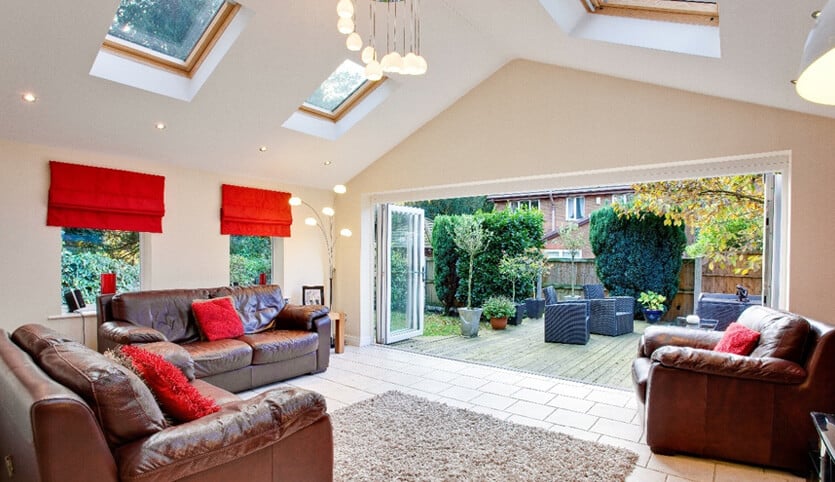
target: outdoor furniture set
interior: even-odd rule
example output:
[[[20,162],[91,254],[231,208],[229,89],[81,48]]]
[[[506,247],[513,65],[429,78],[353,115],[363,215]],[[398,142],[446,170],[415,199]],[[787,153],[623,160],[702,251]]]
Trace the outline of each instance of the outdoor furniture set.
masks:
[[[625,296],[606,297],[602,285],[584,285],[583,289],[585,297],[579,300],[558,301],[555,289],[550,286],[545,288],[544,292],[546,301],[545,316],[545,342],[551,342],[577,344],[586,344],[589,339],[590,333],[612,336],[617,336],[633,332],[634,308],[634,298]]]

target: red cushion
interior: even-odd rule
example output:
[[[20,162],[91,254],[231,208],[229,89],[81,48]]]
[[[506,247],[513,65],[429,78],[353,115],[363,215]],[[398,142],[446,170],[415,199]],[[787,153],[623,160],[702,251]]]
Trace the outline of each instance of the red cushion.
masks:
[[[749,355],[756,347],[760,338],[760,333],[750,329],[743,325],[733,322],[728,327],[719,343],[715,346],[714,351],[730,353],[741,355]]]
[[[243,335],[244,331],[241,319],[233,305],[231,297],[222,297],[208,300],[193,300],[192,307],[196,321],[207,340],[212,341],[231,338],[235,338]]]
[[[173,419],[180,422],[187,422],[218,411],[220,408],[212,399],[202,396],[197,389],[189,383],[184,374],[175,366],[158,355],[133,345],[125,345],[120,348],[123,354],[129,357],[134,367],[153,393],[162,410]]]

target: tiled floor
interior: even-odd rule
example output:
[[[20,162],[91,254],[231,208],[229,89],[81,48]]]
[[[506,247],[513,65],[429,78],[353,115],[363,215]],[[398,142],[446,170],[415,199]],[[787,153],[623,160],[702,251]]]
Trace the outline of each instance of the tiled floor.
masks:
[[[653,454],[641,440],[642,432],[632,392],[417,354],[376,346],[346,347],[345,353],[331,356],[330,368],[322,374],[297,378],[286,383],[320,392],[327,398],[329,412],[389,390],[397,390],[522,424],[526,424],[566,433],[579,438],[625,447],[639,454],[637,466],[628,481],[735,481],[800,481],[805,480],[787,473],[711,460],[680,456],[662,456]],[[257,392],[272,388],[267,386],[259,388]]]

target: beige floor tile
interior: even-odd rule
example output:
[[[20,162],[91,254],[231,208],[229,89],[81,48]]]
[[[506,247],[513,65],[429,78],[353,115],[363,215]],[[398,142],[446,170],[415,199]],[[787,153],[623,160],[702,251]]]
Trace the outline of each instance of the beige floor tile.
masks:
[[[445,398],[450,398],[463,401],[469,401],[482,394],[477,390],[463,387],[451,386],[450,387],[438,393],[441,396]]]
[[[517,401],[506,409],[509,412],[525,417],[540,420],[544,420],[556,409],[545,405],[524,401]]]
[[[452,407],[460,408],[465,409],[472,409],[473,404],[460,400],[451,398],[444,397],[440,397],[437,402],[443,403]]]
[[[546,404],[556,396],[552,393],[526,388],[522,388],[513,394],[512,397],[518,399],[540,404]]]
[[[491,381],[509,384],[515,384],[519,379],[524,377],[524,374],[517,372],[508,371],[504,370],[499,370],[486,376],[487,379]]]
[[[558,395],[582,399],[586,398],[592,391],[592,387],[588,386],[581,386],[574,384],[559,383],[552,387],[549,391]]]
[[[664,482],[668,479],[665,473],[647,469],[642,467],[636,466],[631,474],[627,477],[626,482]]]
[[[580,413],[587,413],[595,404],[595,402],[566,396],[558,395],[548,402],[548,405]]]
[[[700,482],[708,482],[713,480],[716,466],[714,461],[679,455],[675,456],[664,456],[653,453],[647,465],[648,469],[666,473],[672,476],[676,476],[685,479]]]
[[[514,384],[521,387],[533,389],[543,391],[548,391],[556,385],[556,381],[552,380],[544,380],[540,378],[536,378],[528,376],[525,376],[515,381]]]
[[[518,391],[523,389],[517,386],[500,382],[489,382],[479,388],[480,391],[500,395],[509,396]]]
[[[449,383],[447,383],[435,380],[430,380],[423,379],[423,380],[410,386],[410,387],[423,391],[433,393],[439,393],[452,387]]]
[[[473,377],[482,378],[486,378],[491,374],[495,373],[495,369],[490,367],[486,367],[478,365],[471,365],[459,371],[459,374]]]
[[[542,420],[536,419],[531,418],[516,414],[514,414],[507,419],[508,421],[522,425],[532,426],[550,430],[553,424],[547,422]]]
[[[596,403],[587,413],[598,416],[603,418],[632,424],[636,414],[636,410],[600,403]]]
[[[638,442],[642,435],[643,431],[642,427],[626,422],[620,422],[603,418],[598,418],[597,422],[589,429],[591,431],[631,441]]]
[[[477,389],[490,382],[486,379],[469,376],[462,375],[455,378],[447,382],[452,385],[459,386],[467,388]]]
[[[476,404],[469,409],[475,412],[480,413],[492,416],[501,420],[506,420],[512,415],[508,412],[487,407]]]
[[[505,410],[518,400],[505,396],[487,393],[483,393],[469,401],[473,404],[497,410]]]
[[[588,430],[597,422],[598,418],[593,416],[572,411],[563,409],[556,409],[546,420],[549,422],[565,426],[572,427],[584,430]]]
[[[607,390],[599,389],[595,389],[589,394],[585,398],[599,403],[603,403],[616,406],[625,407],[630,400],[635,397],[632,393],[624,391]]]
[[[600,434],[595,433],[583,430],[577,428],[554,424],[549,430],[566,434],[579,439],[597,442],[601,438]]]
[[[630,441],[620,438],[607,435],[600,435],[599,441],[606,444],[625,448],[632,451],[638,455],[637,465],[646,467],[651,457],[652,453],[647,445],[637,442]]]

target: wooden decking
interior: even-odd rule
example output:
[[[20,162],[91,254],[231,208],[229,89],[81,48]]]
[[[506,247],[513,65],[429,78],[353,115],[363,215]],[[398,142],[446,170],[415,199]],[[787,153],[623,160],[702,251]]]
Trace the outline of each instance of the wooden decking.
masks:
[[[594,384],[631,389],[631,363],[636,355],[638,341],[646,326],[646,322],[636,321],[634,333],[615,337],[592,334],[588,345],[575,345],[544,342],[544,328],[542,319],[525,319],[522,324],[515,326],[509,325],[504,331],[493,331],[488,324],[482,323],[478,337],[466,338],[461,336],[419,337],[396,343],[390,346],[403,350],[448,358],[576,380]]]

